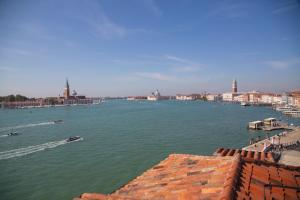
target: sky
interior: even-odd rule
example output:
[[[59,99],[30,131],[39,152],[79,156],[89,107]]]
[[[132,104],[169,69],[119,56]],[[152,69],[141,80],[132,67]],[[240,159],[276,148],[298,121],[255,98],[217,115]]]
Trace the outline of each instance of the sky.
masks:
[[[30,97],[62,96],[66,78],[68,78],[71,90],[75,89],[78,94],[89,96],[117,96],[148,95],[157,88],[164,95],[186,94],[207,92],[218,93],[230,91],[233,78],[237,80],[239,92],[253,91],[280,92],[300,89],[300,0],[217,0],[125,0],[29,0],[25,1],[11,0],[0,0],[0,96],[12,94],[20,94]]]

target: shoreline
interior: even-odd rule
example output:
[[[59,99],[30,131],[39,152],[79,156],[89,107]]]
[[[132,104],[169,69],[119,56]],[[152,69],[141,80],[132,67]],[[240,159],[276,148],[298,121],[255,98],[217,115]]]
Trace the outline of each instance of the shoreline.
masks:
[[[242,150],[252,151],[256,151],[261,152],[264,150],[266,144],[268,148],[272,143],[277,145],[294,143],[298,141],[300,141],[300,126],[290,126],[288,127],[293,130],[289,131],[285,131],[270,137],[270,139],[266,139],[262,140],[250,145],[243,147]]]

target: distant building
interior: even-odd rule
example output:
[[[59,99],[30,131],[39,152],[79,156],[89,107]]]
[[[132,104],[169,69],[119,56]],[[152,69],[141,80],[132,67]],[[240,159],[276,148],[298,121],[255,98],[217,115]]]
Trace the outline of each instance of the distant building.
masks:
[[[261,95],[261,97],[260,102],[265,103],[273,103],[274,99],[273,101],[274,94],[267,94],[265,93]]]
[[[145,96],[131,96],[126,98],[128,99],[126,100],[147,100],[147,97]]]
[[[290,91],[290,95],[294,98],[294,106],[300,107],[300,91],[293,91],[291,93]]]
[[[66,86],[65,86],[63,95],[65,99],[69,99],[70,97],[70,90],[69,86],[68,79],[66,79]]]
[[[248,102],[249,101],[249,97],[248,94],[239,94],[241,95],[234,96],[233,99],[234,101],[239,102]]]
[[[192,95],[185,95],[177,94],[176,96],[176,100],[196,100],[196,97]]]
[[[282,99],[281,95],[275,95],[273,98],[273,103],[276,104],[282,104]]]
[[[194,100],[199,100],[203,99],[205,95],[197,94],[193,94],[189,95],[192,96],[196,99]]]
[[[282,94],[282,103],[284,104],[288,104],[288,94],[286,92]]]
[[[157,90],[156,91],[151,93],[153,94],[149,96],[147,96],[147,100],[154,101],[162,99],[161,98],[160,92]]]
[[[249,98],[249,102],[253,103],[257,103],[260,102],[261,94],[260,93],[256,91],[251,91],[253,92],[248,92]]]
[[[222,96],[223,101],[233,101],[234,99],[235,94],[230,92],[228,93],[223,93]]]
[[[222,96],[217,94],[208,94],[207,96],[206,94],[206,99],[209,101],[218,101],[222,100]]]
[[[69,83],[67,78],[66,80],[66,84],[64,90],[63,97],[59,97],[58,99],[60,103],[61,100],[63,104],[71,105],[82,104],[91,104],[93,103],[93,99],[87,98],[83,95],[77,95],[77,93],[74,89],[71,97],[70,92],[70,88]]]
[[[232,93],[237,93],[237,83],[236,79],[234,79],[232,85]]]
[[[162,100],[167,100],[174,99],[174,97],[172,96],[162,96],[158,90],[154,91],[156,92],[152,92],[152,95],[148,96],[147,95],[147,100],[153,101]]]
[[[276,104],[280,104],[282,103],[282,99],[281,95],[276,94],[272,93],[261,93],[260,100],[261,103]]]
[[[234,101],[234,97],[238,96],[239,94],[236,92],[238,91],[237,88],[237,82],[235,78],[232,83],[232,92],[223,93],[222,96],[223,101]]]

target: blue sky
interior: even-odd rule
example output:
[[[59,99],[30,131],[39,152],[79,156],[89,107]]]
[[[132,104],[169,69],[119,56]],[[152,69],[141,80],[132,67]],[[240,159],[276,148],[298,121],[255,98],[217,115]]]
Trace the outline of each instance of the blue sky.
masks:
[[[66,0],[32,1],[0,0],[0,95],[4,95],[20,93],[32,97],[56,96],[63,93],[65,78],[69,78],[71,89],[76,89],[78,93],[90,96],[112,96],[145,95],[158,88],[162,94],[214,92],[230,91],[232,79],[236,77],[240,91],[254,90],[279,92],[300,89],[300,3],[296,0],[262,0],[240,1],[227,0],[213,1],[183,0],[179,1],[169,0]]]

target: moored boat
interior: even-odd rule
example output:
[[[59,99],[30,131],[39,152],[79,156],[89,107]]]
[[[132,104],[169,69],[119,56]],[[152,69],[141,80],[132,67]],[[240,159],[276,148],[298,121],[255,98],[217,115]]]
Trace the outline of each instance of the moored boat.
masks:
[[[295,117],[300,117],[300,110],[289,110],[287,111],[283,111],[283,115],[284,114],[288,116]]]
[[[283,111],[289,111],[293,110],[293,107],[288,105],[283,106],[277,107],[274,109],[277,111],[285,112]]]

